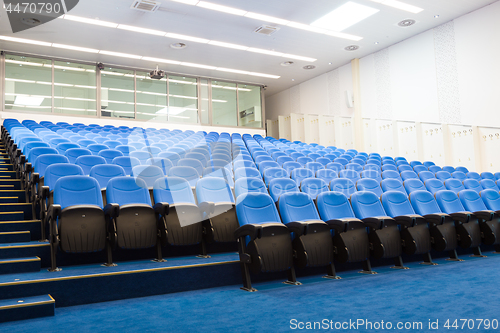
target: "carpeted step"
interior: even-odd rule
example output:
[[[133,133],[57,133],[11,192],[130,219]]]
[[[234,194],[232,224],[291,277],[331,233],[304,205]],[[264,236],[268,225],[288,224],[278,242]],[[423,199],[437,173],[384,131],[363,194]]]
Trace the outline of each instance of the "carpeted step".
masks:
[[[49,242],[31,241],[33,242],[17,243],[6,243],[0,244],[0,259],[16,258],[27,257],[32,257],[36,256],[40,258],[45,258],[50,261],[50,246]]]
[[[55,312],[55,301],[50,294],[39,296],[27,297],[20,299],[0,300],[0,322],[5,322],[9,321],[22,320],[41,317],[54,316]]]
[[[12,274],[32,272],[39,272],[41,268],[41,259],[35,256],[33,257],[18,258],[6,259],[0,259],[0,274]]]
[[[0,232],[0,244],[3,243],[21,243],[30,242],[31,240],[31,236],[29,231],[11,231],[9,232]]]
[[[41,220],[24,220],[14,219],[10,221],[0,221],[0,232],[30,231],[31,240],[33,241],[41,239]],[[19,213],[20,217],[22,218],[23,213]],[[0,216],[1,219],[1,213]]]
[[[21,182],[20,180],[8,179],[0,179],[0,190],[21,190]],[[0,165],[1,167],[1,163]]]
[[[23,218],[20,219],[22,220],[30,220],[33,218],[32,209],[32,204],[30,203],[10,203],[6,204],[0,204],[0,212],[23,212]]]
[[[0,167],[0,171],[13,171],[13,165],[11,164],[1,164]]]
[[[24,212],[22,211],[17,211],[13,212],[0,212],[0,224],[4,221],[20,221],[24,219]]]
[[[14,171],[8,171],[0,170],[0,179],[17,179],[17,173]]]
[[[17,203],[26,203],[26,192],[23,190],[0,190],[0,197],[10,198],[11,197],[16,197]],[[2,202],[0,201],[0,203],[4,203]]]

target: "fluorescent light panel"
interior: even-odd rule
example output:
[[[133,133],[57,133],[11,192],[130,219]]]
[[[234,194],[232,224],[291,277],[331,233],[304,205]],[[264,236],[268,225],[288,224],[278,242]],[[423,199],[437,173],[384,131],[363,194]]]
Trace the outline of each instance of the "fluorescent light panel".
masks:
[[[247,11],[231,7],[229,7],[212,3],[204,1],[199,1],[196,6],[227,13],[240,16],[246,15]]]
[[[313,26],[335,31],[341,31],[373,15],[380,11],[377,9],[362,5],[350,1],[346,3],[327,14],[310,24]]]
[[[69,15],[65,14],[67,15],[64,15],[64,19],[90,24],[107,27],[113,28],[117,28],[118,24],[111,22],[104,21],[86,18],[77,16]]]
[[[402,10],[416,14],[421,12],[425,9],[423,9],[419,7],[408,4],[405,3],[400,1],[394,0],[370,0],[373,2],[379,3],[385,5]]]
[[[131,31],[148,34],[160,36],[165,36],[166,32],[156,30],[152,29],[143,28],[132,26],[120,24],[116,27],[119,29]]]

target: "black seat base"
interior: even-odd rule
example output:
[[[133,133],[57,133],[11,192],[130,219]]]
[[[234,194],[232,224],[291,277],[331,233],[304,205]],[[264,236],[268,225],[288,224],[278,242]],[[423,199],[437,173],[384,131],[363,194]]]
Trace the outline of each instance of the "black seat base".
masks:
[[[205,235],[207,242],[219,242],[223,243],[228,242],[235,242],[234,232],[239,226],[234,205],[231,206],[227,205],[216,205],[214,212],[210,214],[210,219],[204,222],[204,229]]]
[[[378,274],[377,272],[373,271],[371,267],[371,263],[369,259],[367,259],[363,261],[363,270],[358,272],[358,273],[365,274]]]
[[[448,261],[465,261],[462,259],[458,258],[458,257],[457,253],[455,249],[451,250],[450,249],[449,254],[450,258],[446,259]]]
[[[399,256],[394,258],[395,266],[389,267],[392,269],[409,269],[409,267],[404,266],[403,263],[401,256]]]
[[[432,261],[432,257],[431,257],[430,253],[424,253],[423,255],[424,261],[419,264],[424,265],[438,265],[438,264]]]

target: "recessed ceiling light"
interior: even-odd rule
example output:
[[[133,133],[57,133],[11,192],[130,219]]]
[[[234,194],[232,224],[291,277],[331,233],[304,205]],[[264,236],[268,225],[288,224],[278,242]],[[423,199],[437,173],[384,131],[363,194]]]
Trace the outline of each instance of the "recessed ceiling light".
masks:
[[[354,51],[359,49],[359,46],[357,45],[350,45],[346,47],[345,46],[344,50],[349,51]]]
[[[439,18],[441,16],[439,15],[435,15],[434,18]]]
[[[294,62],[290,61],[285,61],[281,63],[280,64],[280,65],[285,67],[290,66],[294,64]]]
[[[183,49],[187,47],[188,46],[184,43],[178,42],[179,43],[174,43],[170,44],[170,47],[174,49]]]
[[[378,45],[380,43],[378,42],[374,42],[375,45]]]
[[[295,79],[291,79],[291,81],[295,81]]]
[[[381,10],[377,9],[362,5],[350,1],[339,7],[310,24],[313,26],[336,31],[341,31],[371,16],[380,11]]]
[[[403,2],[395,0],[370,0],[373,2],[379,3],[385,5],[395,8],[413,13],[419,13],[424,10],[422,8],[407,4]]]
[[[307,65],[302,68],[306,70],[311,70],[316,68],[316,66],[312,65]]]
[[[415,20],[411,19],[406,19],[401,21],[397,24],[397,25],[401,27],[408,27],[413,25],[417,22]]]
[[[332,65],[332,62],[329,62],[328,65]]]

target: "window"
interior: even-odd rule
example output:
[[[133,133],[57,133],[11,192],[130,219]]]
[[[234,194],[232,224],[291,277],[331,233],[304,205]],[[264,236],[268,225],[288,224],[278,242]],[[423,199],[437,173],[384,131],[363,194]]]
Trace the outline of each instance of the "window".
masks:
[[[20,56],[10,55],[6,55],[5,62],[5,110],[20,110],[34,112],[52,112],[52,62],[51,60]]]
[[[212,81],[212,125],[216,125],[237,126],[237,116],[236,93],[236,84],[227,82],[216,81]]]
[[[81,64],[68,62],[54,61],[54,112],[58,113],[96,116],[96,70],[95,66]]]
[[[134,81],[135,75],[133,70],[126,70],[106,67],[105,69],[101,71],[101,115],[106,117],[129,118],[134,118],[135,108],[135,92]]]
[[[209,111],[209,88],[208,79],[200,79],[200,92],[201,98],[200,102],[201,108],[201,124],[210,124]]]
[[[238,100],[239,108],[240,126],[261,128],[262,126],[261,94],[261,90],[259,86],[250,85],[242,84],[238,84]]]
[[[136,83],[137,89],[136,93],[137,103],[137,119],[144,120],[152,120],[166,122],[167,120],[167,78],[164,78],[160,80],[150,78],[148,73],[137,72]]]
[[[193,78],[177,76],[169,76],[168,78],[169,86],[169,98],[168,117],[168,121],[173,122],[198,123],[198,98],[197,79]]]

